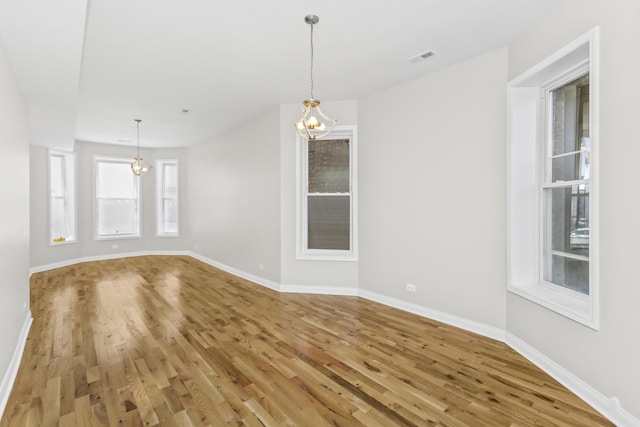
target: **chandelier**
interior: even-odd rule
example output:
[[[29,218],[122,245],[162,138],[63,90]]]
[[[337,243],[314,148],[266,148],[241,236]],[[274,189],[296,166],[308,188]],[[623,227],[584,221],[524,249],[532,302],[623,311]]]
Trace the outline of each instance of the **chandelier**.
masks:
[[[319,22],[318,16],[314,15],[308,15],[304,18],[306,23],[310,25],[310,98],[303,101],[304,108],[302,113],[302,117],[294,124],[296,130],[299,136],[308,140],[312,140],[323,137],[330,133],[335,126],[337,121],[326,116],[319,108],[320,101],[314,98],[313,91],[314,87],[313,76],[314,45],[313,44],[313,26]]]
[[[141,120],[139,119],[134,119],[137,123],[137,155],[134,160],[131,164],[131,168],[133,173],[138,176],[144,175],[150,168],[150,166],[146,165],[143,160],[140,156],[140,147],[139,128]]]

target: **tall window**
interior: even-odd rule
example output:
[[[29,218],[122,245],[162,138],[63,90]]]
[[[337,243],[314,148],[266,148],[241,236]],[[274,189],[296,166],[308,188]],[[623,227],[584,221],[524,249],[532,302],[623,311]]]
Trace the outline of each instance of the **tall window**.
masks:
[[[357,255],[356,192],[356,131],[355,127],[339,127],[322,140],[305,140],[298,137],[298,180],[300,189],[298,197],[298,258],[303,259],[342,260],[355,260]]]
[[[63,243],[76,241],[76,214],[75,191],[75,158],[74,154],[54,151],[49,151],[49,240],[51,245],[55,245]]]
[[[510,136],[509,149],[509,261],[508,290],[594,329],[599,327],[598,238],[598,109],[598,32],[595,28],[509,83]]]
[[[156,182],[157,186],[156,193],[156,235],[166,237],[179,235],[179,215],[178,192],[178,160],[174,159],[170,160],[156,160]]]
[[[546,97],[548,108],[547,120],[548,138],[545,145],[545,171],[542,185],[544,221],[543,262],[544,280],[551,283],[588,295],[590,291],[589,282],[590,211],[589,206],[590,164],[589,111],[589,75],[587,74],[572,81],[546,91]]]
[[[95,221],[96,227],[96,239],[113,238],[140,237],[140,206],[139,177],[133,174],[130,167],[131,159],[105,158],[95,157],[96,217]]]

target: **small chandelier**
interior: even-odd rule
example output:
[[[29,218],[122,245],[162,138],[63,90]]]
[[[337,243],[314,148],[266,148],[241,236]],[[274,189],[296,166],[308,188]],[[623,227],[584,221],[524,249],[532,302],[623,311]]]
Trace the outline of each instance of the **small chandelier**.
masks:
[[[138,176],[144,175],[150,168],[150,166],[146,165],[143,160],[140,156],[139,128],[141,120],[139,119],[134,119],[137,123],[137,155],[134,160],[131,164],[131,168],[133,173]]]
[[[302,116],[294,125],[299,136],[308,140],[312,140],[323,137],[330,133],[335,126],[337,121],[326,116],[319,108],[320,100],[314,99],[313,92],[313,57],[313,26],[319,22],[318,16],[314,15],[308,15],[304,18],[306,23],[310,25],[310,50],[311,54],[310,69],[310,98],[303,101],[304,107]]]

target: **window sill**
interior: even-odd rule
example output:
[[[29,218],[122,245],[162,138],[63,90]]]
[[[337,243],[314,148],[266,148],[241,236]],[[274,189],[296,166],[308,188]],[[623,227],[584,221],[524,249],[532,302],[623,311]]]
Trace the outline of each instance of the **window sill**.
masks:
[[[143,237],[139,234],[135,235],[114,235],[98,236],[94,236],[94,240],[112,240],[133,239],[137,239]]]
[[[534,283],[529,285],[509,286],[508,290],[513,293],[555,312],[591,328],[595,330],[599,329],[598,321],[593,314],[591,297],[570,290],[566,290],[558,286],[543,284],[545,283]]]
[[[181,236],[177,233],[172,234],[162,233],[156,233],[156,237],[161,238],[178,238]]]
[[[51,242],[50,241],[49,246],[53,247],[56,246],[60,246],[77,243],[77,240],[73,239],[75,240],[67,240],[59,242]]]
[[[357,255],[350,253],[346,254],[342,254],[331,251],[326,253],[319,252],[311,253],[298,253],[296,257],[297,260],[314,261],[327,261],[350,262],[357,262]]]

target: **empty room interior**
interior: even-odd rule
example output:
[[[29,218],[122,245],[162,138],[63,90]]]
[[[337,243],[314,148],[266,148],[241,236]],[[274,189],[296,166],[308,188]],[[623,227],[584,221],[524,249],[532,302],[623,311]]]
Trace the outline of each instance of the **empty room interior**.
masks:
[[[0,1],[0,195],[4,196],[0,225],[0,426],[280,426],[606,426],[640,426],[640,287],[636,270],[640,192],[629,191],[640,155],[640,141],[634,130],[640,113],[639,0],[525,0],[277,1],[72,0],[67,2]]]

